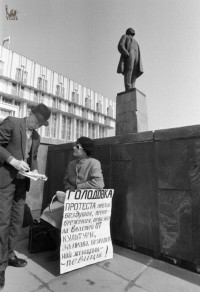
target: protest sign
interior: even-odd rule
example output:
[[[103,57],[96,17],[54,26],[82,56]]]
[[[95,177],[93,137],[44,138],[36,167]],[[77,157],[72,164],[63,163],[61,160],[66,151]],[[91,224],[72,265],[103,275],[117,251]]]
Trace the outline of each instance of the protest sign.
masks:
[[[108,259],[113,258],[113,250],[110,232],[110,221],[112,201],[114,190],[110,189],[94,190],[96,189],[89,189],[85,190],[76,190],[75,192],[67,191],[64,206],[61,234],[60,263],[60,272],[61,274],[98,262]]]

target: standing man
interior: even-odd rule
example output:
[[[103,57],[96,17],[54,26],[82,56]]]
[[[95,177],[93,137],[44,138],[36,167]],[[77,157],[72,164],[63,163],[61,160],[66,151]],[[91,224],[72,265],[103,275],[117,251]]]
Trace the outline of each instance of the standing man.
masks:
[[[8,117],[0,123],[0,289],[5,285],[5,271],[7,266],[22,267],[28,263],[24,260],[17,257],[14,251],[17,240],[21,230],[23,220],[26,191],[28,191],[30,186],[30,179],[19,174],[18,171],[30,171],[38,172],[37,167],[37,155],[40,142],[40,137],[36,130],[43,125],[48,126],[48,120],[52,112],[43,103],[39,104],[31,110],[29,117],[22,118]]]
[[[135,32],[133,28],[129,28],[126,30],[126,34],[122,36],[119,42],[118,47],[118,51],[119,51],[121,55],[117,70],[117,73],[120,73],[124,75],[124,80],[125,90],[129,90],[130,89],[135,88],[136,77],[137,79],[142,73],[143,75],[143,68],[140,53],[140,49],[138,44],[134,38]]]

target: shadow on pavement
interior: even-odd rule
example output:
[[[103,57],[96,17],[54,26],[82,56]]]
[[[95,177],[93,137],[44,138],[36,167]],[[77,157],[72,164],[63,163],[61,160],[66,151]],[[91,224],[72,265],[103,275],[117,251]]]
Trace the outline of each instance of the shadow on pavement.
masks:
[[[55,276],[59,276],[60,274],[60,270],[59,272],[60,267],[59,264],[59,260],[55,261],[51,261],[47,258],[51,255],[51,251],[47,251],[35,253],[30,253],[28,250],[28,239],[23,239],[25,240],[21,240],[18,242],[16,250],[18,254],[18,256],[23,255],[29,260],[27,261],[31,260],[46,270],[50,273]]]

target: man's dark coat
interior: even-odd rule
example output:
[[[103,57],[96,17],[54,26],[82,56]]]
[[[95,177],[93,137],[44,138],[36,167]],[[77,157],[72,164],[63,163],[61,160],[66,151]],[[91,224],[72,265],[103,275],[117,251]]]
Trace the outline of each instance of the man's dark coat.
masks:
[[[25,156],[26,144],[26,122],[25,118],[8,117],[0,123],[0,188],[4,188],[9,185],[16,176],[18,171],[12,166],[5,161],[11,156],[19,160],[24,160]],[[34,129],[32,136],[32,145],[30,154],[29,158],[27,162],[29,165],[31,170],[37,169],[37,157],[38,149],[40,142],[40,136]],[[27,187],[27,191],[29,190],[30,180],[28,180]]]

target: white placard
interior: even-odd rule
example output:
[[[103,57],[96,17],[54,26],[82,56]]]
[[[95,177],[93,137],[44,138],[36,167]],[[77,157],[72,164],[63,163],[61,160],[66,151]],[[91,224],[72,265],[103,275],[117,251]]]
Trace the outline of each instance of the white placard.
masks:
[[[75,192],[67,191],[64,206],[61,234],[60,263],[60,272],[61,274],[92,264],[109,259],[113,257],[113,248],[110,233],[110,221],[112,201],[114,190],[110,189],[97,190],[95,189],[89,189],[85,190],[76,190]]]

